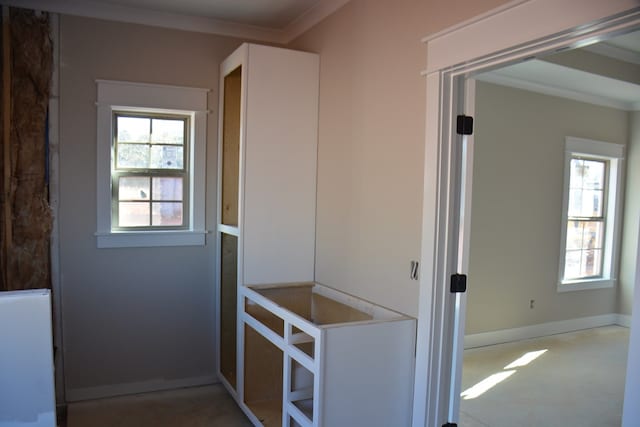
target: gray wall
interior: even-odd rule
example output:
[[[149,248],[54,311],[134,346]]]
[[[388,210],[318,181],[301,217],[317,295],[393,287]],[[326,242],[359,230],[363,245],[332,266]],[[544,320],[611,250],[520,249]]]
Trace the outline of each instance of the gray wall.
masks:
[[[638,231],[640,216],[640,111],[629,113],[629,144],[627,148],[627,170],[625,200],[621,262],[620,269],[619,310],[620,314],[630,315],[632,311],[633,294],[635,281],[638,242],[639,236]]]
[[[60,242],[62,311],[66,387],[69,399],[90,393],[106,394],[123,389],[118,384],[141,383],[129,390],[153,383],[159,386],[213,380],[215,373],[214,330],[214,297],[215,239],[209,236],[205,247],[97,249],[94,234],[96,230],[96,78],[212,88],[208,105],[212,113],[208,119],[206,213],[208,229],[215,225],[216,155],[218,64],[241,42],[229,38],[66,16],[62,16],[60,28],[61,139],[60,152]]]
[[[559,265],[565,136],[572,136],[623,144],[628,141],[628,112],[617,110],[485,83],[478,81],[476,97],[476,125],[468,301],[466,333],[470,334],[617,312],[617,292],[616,288],[558,293],[556,289]],[[530,299],[535,299],[535,309],[528,308]]]

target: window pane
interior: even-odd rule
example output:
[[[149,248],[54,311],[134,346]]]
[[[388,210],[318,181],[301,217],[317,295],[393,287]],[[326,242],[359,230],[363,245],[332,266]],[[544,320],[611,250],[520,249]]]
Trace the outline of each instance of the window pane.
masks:
[[[584,221],[569,221],[567,227],[567,235],[566,248],[569,250],[582,249],[583,247]]]
[[[163,177],[156,178],[153,178],[153,200],[160,200],[183,201],[183,178]]]
[[[120,177],[118,183],[118,192],[119,200],[149,200],[150,190],[150,177]]]
[[[150,208],[149,203],[139,202],[120,202],[118,212],[119,226],[122,227],[149,226],[149,210]]]
[[[149,145],[137,144],[118,144],[117,151],[118,151],[116,168],[148,168],[149,160]]]
[[[567,251],[566,254],[565,261],[564,278],[568,280],[575,279],[581,277],[581,255],[582,251],[579,250],[575,251]]]
[[[178,202],[154,202],[152,209],[153,216],[152,221],[154,226],[178,226],[182,225],[183,221],[182,203]]]
[[[583,185],[584,161],[575,158],[570,160],[570,188],[574,188],[581,189]]]
[[[150,118],[128,117],[123,117],[117,116],[117,142],[142,143],[148,143],[150,140]]]
[[[599,221],[590,221],[584,223],[584,239],[583,248],[588,249],[603,249],[603,223]]]
[[[580,216],[587,217],[601,217],[603,210],[602,211],[603,203],[603,190],[582,190],[582,211]]]
[[[185,120],[155,119],[153,119],[152,127],[152,142],[157,143],[173,144],[184,145],[184,130]]]
[[[581,189],[570,189],[569,194],[568,217],[578,217],[582,216],[583,192]]]
[[[601,258],[602,250],[586,250],[582,251],[581,268],[581,277],[600,276]]]
[[[605,161],[584,160],[584,174],[583,187],[589,189],[597,189],[601,190],[604,189],[605,171]]]
[[[155,145],[151,147],[151,160],[150,167],[156,169],[183,169],[183,155],[184,151],[182,146],[165,146]]]

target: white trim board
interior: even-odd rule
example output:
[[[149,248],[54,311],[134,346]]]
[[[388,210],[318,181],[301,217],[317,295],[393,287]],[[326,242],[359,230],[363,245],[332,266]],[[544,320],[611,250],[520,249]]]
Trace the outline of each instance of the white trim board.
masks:
[[[10,6],[99,19],[158,27],[226,36],[265,42],[285,44],[291,41],[349,2],[351,0],[323,0],[301,15],[282,29],[263,27],[243,24],[207,17],[164,12],[120,5],[93,0],[0,0],[2,4]]]
[[[139,382],[116,384],[92,387],[80,388],[66,388],[66,398],[67,402],[73,402],[111,397],[134,394],[199,386],[214,384],[220,382],[215,375],[209,375],[205,376],[169,380],[163,379],[157,379]]]
[[[603,315],[586,317],[561,321],[556,321],[516,328],[506,329],[496,331],[467,335],[464,337],[464,348],[466,349],[486,346],[552,335],[605,326],[616,325],[630,327],[631,316],[612,313]]]

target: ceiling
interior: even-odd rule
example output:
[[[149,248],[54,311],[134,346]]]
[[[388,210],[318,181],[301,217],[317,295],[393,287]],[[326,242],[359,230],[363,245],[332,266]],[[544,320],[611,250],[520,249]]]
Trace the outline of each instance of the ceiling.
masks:
[[[532,59],[475,76],[479,80],[527,90],[630,111],[640,110],[640,31],[636,31],[578,49]]]
[[[230,36],[266,42],[287,43],[347,3],[350,0],[0,0],[2,4],[64,14],[185,30]]]
[[[276,30],[281,30],[305,13],[317,6],[322,0],[178,0],[99,0],[104,3],[176,14],[199,16],[241,24],[268,28]]]

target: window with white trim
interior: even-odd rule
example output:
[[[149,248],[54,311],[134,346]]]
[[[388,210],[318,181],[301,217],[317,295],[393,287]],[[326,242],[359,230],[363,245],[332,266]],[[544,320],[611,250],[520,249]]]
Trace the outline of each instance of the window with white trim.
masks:
[[[204,215],[205,195],[206,119],[207,89],[99,80],[98,84],[97,169],[97,246],[101,248],[201,245],[205,243]]]
[[[558,289],[562,291],[612,287],[615,281],[619,235],[618,213],[620,204],[620,184],[622,176],[622,163],[624,152],[624,146],[616,144],[571,137],[567,137],[565,144],[565,169],[563,211],[563,230],[561,242],[560,278]]]

